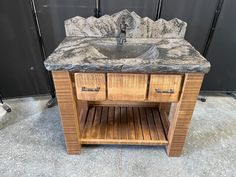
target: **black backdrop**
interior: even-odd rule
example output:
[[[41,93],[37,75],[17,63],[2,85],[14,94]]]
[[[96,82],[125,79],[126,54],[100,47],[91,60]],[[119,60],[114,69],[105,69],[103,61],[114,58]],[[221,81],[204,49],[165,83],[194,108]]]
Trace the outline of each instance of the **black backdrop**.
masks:
[[[5,0],[1,0],[0,5],[0,53],[1,57],[0,64],[0,91],[6,97],[13,97],[42,94],[49,93],[48,77],[43,65],[44,56],[42,50],[44,49],[47,57],[52,52],[63,39],[65,37],[64,24],[65,19],[73,17],[77,15],[86,17],[95,15],[94,11],[95,5],[95,0],[25,0],[20,2]],[[235,9],[236,3],[234,0],[224,0],[224,1],[215,30],[212,27],[213,20],[216,15],[217,5],[223,0],[132,0],[100,0],[100,14],[111,14],[126,8],[131,11],[135,11],[141,16],[147,16],[155,20],[158,16],[168,20],[176,17],[182,19],[188,23],[186,38],[197,49],[202,53],[207,49],[206,54],[207,59],[211,61],[212,69],[206,77],[203,86],[203,90],[216,91],[236,90],[236,61],[234,57],[236,53],[236,39],[235,35],[236,27],[235,19],[236,13]],[[33,10],[33,6],[30,4],[35,4],[36,14],[39,24],[39,30],[37,30]],[[42,37],[43,49],[38,34],[40,30]],[[213,34],[211,39],[209,34]]]
[[[11,97],[31,95],[44,94],[49,92],[47,74],[44,68],[43,63],[43,57],[37,34],[37,29],[35,28],[34,19],[32,14],[31,5],[28,1],[19,1],[1,0],[0,3],[0,71],[0,91],[4,97]]]

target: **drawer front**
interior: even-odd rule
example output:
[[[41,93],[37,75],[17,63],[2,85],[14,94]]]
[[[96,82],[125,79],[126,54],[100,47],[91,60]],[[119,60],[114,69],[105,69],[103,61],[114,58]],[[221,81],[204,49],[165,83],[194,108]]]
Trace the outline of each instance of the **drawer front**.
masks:
[[[79,100],[105,100],[106,98],[106,87],[105,74],[86,73],[75,73],[75,83],[76,87],[77,97]]]
[[[108,99],[111,100],[117,100],[136,101],[140,101],[145,100],[146,96],[147,86],[148,79],[148,75],[144,74],[126,74],[110,73],[107,75],[108,89]]]
[[[156,74],[158,75],[151,75],[150,82],[148,98],[149,101],[166,102],[175,102],[179,100],[179,96],[180,96],[182,80],[182,75],[160,75]]]

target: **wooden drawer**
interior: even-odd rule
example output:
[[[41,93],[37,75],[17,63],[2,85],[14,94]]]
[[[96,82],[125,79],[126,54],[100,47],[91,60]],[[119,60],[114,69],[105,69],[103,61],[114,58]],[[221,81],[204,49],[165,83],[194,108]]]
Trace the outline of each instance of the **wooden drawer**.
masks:
[[[77,97],[79,100],[105,100],[106,98],[106,87],[105,74],[86,73],[75,73],[75,83],[76,87]]]
[[[163,75],[159,74],[155,75],[156,74],[152,75],[151,74],[150,82],[148,98],[149,101],[164,102],[175,102],[179,100],[179,97],[181,89],[182,79],[182,75]]]
[[[144,74],[126,74],[110,73],[107,75],[108,89],[108,99],[111,100],[119,100],[136,101],[140,101],[145,100],[146,96],[147,86],[148,79],[148,75]]]

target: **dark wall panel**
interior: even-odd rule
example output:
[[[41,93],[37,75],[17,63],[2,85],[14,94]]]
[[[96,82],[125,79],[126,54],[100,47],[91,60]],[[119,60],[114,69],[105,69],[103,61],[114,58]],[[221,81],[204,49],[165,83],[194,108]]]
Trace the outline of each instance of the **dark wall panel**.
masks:
[[[95,15],[94,14],[94,0],[34,0],[35,2],[36,9],[39,22],[43,40],[44,42],[46,55],[48,56],[58,45],[65,37],[64,22],[67,19],[76,16],[81,16],[86,17]]]
[[[31,10],[30,1],[17,1],[1,0],[0,3],[0,67],[0,92],[6,97],[12,97],[41,94],[49,93],[48,85],[47,74],[45,69],[43,65],[43,58],[41,54],[40,46],[38,41],[37,34]]]
[[[130,11],[134,11],[139,15],[143,17],[147,16],[148,17],[154,20],[156,16],[157,6],[157,4],[158,0],[118,0],[101,0],[101,13],[102,15],[107,14],[112,14],[122,10],[127,9]]]
[[[169,20],[176,17],[182,20],[187,22],[188,24],[186,35],[186,39],[197,49],[202,53],[203,53],[208,36],[211,25],[217,5],[218,1],[219,0],[163,0],[163,3],[161,13],[161,18],[163,18],[167,20]]]
[[[212,66],[211,71],[207,74],[203,85],[203,89],[206,90],[235,91],[236,89],[236,9],[235,11],[236,5],[236,0],[225,0],[219,17],[213,37],[208,51],[207,56],[208,60],[210,61]]]

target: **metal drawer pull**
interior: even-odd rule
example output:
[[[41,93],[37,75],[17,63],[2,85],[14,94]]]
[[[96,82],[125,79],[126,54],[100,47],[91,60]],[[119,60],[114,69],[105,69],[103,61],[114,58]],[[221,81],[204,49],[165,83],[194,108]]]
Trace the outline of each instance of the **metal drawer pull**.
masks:
[[[174,93],[174,89],[164,90],[163,90],[156,88],[155,91],[157,93],[166,93],[173,94]]]
[[[88,91],[95,92],[99,92],[100,88],[101,87],[91,88],[82,87],[81,90],[82,91]]]

